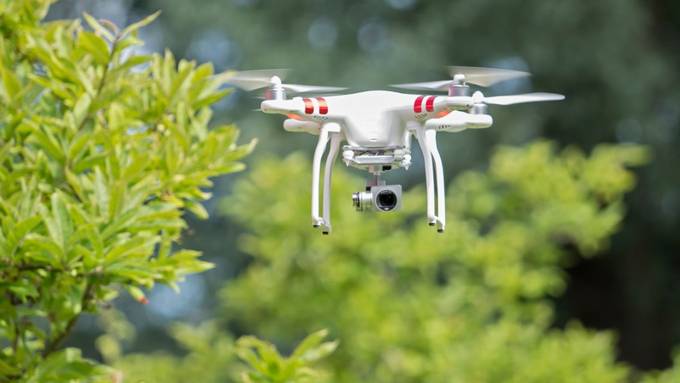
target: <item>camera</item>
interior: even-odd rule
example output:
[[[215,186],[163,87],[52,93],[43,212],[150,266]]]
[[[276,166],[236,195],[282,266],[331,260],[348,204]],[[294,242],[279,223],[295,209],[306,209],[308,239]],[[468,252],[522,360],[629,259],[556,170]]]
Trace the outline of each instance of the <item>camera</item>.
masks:
[[[401,185],[381,185],[377,186],[367,186],[365,191],[353,193],[353,204],[357,211],[366,211],[375,210],[385,212],[398,210],[401,206],[401,198],[402,190]]]

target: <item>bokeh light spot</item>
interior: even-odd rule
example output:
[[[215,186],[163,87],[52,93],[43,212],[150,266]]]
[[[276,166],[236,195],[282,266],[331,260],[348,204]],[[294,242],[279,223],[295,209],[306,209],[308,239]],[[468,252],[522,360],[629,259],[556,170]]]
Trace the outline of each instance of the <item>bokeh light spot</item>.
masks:
[[[338,34],[336,25],[334,21],[326,17],[319,17],[310,26],[308,30],[308,39],[311,46],[318,49],[327,49],[333,47],[336,42]]]
[[[390,6],[395,9],[401,10],[405,10],[413,8],[417,1],[415,0],[386,0],[386,3]]]

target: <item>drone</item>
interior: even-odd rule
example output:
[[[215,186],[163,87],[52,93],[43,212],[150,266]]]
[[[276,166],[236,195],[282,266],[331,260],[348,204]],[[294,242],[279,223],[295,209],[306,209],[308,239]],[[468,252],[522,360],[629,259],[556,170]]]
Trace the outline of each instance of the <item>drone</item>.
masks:
[[[400,209],[402,201],[402,185],[388,185],[380,176],[385,172],[399,168],[407,170],[411,164],[411,138],[416,137],[424,162],[427,204],[426,212],[428,224],[436,227],[438,232],[444,232],[446,224],[445,210],[444,171],[436,137],[439,132],[460,132],[467,129],[489,128],[493,123],[493,118],[488,113],[488,105],[508,105],[521,103],[564,100],[564,95],[549,93],[534,93],[486,97],[479,89],[471,94],[470,85],[489,87],[500,82],[530,76],[528,72],[505,69],[451,66],[447,68],[452,79],[440,81],[399,84],[390,87],[413,91],[421,91],[428,94],[417,94],[378,90],[332,95],[347,88],[282,83],[288,70],[256,70],[239,72],[228,80],[230,84],[248,91],[265,90],[259,110],[264,113],[285,115],[283,127],[287,132],[303,132],[318,136],[312,164],[311,207],[312,225],[328,235],[331,231],[330,201],[332,170],[340,151],[344,164],[370,172],[364,190],[352,194],[352,202],[357,211],[393,212]],[[319,187],[323,155],[329,146],[324,168],[322,213],[319,212]],[[294,94],[303,94],[292,98],[286,97]],[[429,94],[446,92],[446,95]]]

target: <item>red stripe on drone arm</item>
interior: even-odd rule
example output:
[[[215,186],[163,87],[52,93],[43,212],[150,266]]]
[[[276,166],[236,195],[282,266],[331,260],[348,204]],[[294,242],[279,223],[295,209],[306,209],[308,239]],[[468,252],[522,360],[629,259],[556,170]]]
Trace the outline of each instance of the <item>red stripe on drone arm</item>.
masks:
[[[422,111],[422,101],[424,97],[425,96],[418,96],[415,100],[413,106],[414,113],[421,113]]]
[[[426,101],[426,111],[428,112],[432,112],[434,109],[434,102],[436,98],[436,96],[429,96]]]
[[[322,115],[324,115],[328,113],[328,106],[326,101],[325,98],[321,97],[318,97],[316,98],[319,104],[319,113]]]
[[[314,111],[314,106],[312,100],[308,98],[303,98],[303,101],[305,105],[305,114],[312,114]]]

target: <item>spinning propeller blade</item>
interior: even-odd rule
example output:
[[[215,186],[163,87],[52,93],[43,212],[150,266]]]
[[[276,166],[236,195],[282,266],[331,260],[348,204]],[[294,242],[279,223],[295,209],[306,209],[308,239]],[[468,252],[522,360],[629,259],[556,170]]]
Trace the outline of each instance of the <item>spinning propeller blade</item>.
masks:
[[[348,88],[338,87],[318,86],[310,85],[288,84],[282,84],[283,88],[292,92],[297,93],[320,92],[335,92],[342,91]]]
[[[452,78],[451,80],[413,83],[391,85],[394,87],[413,90],[438,91],[447,91],[451,85],[459,81],[485,87],[487,87],[503,81],[530,76],[528,72],[504,69],[458,66],[449,66],[448,71]],[[462,74],[463,78],[458,79]]]
[[[290,84],[282,83],[282,79],[285,78],[289,71],[288,69],[264,69],[262,70],[251,70],[238,72],[233,76],[228,79],[227,83],[235,86],[247,91],[251,91],[276,85],[279,85],[286,90],[295,93],[320,92],[338,92],[347,88],[320,86],[308,85]]]
[[[521,103],[535,102],[552,101],[557,101],[565,99],[564,95],[552,93],[529,93],[527,94],[512,95],[500,96],[484,97],[482,101],[487,104],[500,105],[509,105]]]
[[[390,86],[398,88],[413,90],[438,91],[447,91],[450,84],[452,84],[454,80],[445,80],[443,81],[439,81],[425,82],[415,83],[395,84]]]
[[[228,79],[227,83],[235,86],[247,91],[252,91],[258,89],[267,87],[272,84],[272,78],[276,77],[280,80],[286,77],[286,76],[289,71],[288,69],[265,69],[261,70],[256,70],[240,71]]]
[[[452,78],[458,75],[465,75],[465,82],[479,86],[488,87],[500,82],[518,78],[530,76],[530,73],[522,71],[494,68],[473,67],[463,66],[449,66],[448,71]]]

